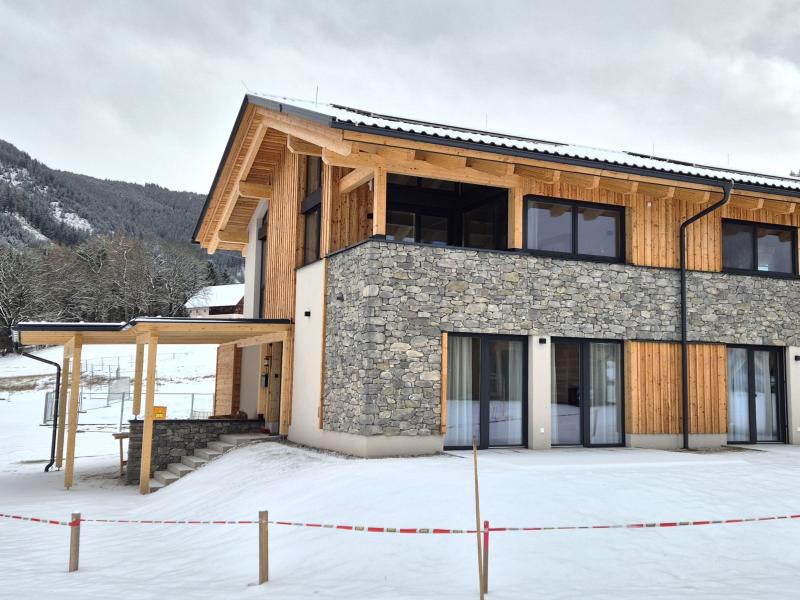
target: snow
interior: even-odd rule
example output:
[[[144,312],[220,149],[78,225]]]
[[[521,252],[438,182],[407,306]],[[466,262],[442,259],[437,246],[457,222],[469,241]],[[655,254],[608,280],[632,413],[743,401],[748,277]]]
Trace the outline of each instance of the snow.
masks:
[[[60,598],[282,598],[374,598],[459,599],[478,596],[474,535],[400,535],[272,526],[270,530],[270,582],[260,590],[257,581],[257,535],[255,525],[82,525],[80,571],[66,574],[69,529],[0,519],[0,597],[41,597],[57,591]],[[0,512],[66,519],[75,510],[87,518],[178,519],[255,519],[259,510],[269,510],[273,520],[401,527],[471,528],[475,525],[471,453],[450,452],[430,457],[362,460],[272,442],[235,450],[161,491],[142,498],[135,488],[118,484],[116,445],[107,432],[82,431],[77,440],[76,485],[69,492],[62,490],[62,473],[41,471],[49,450],[49,431],[40,426],[42,389],[12,394],[11,402],[0,401]],[[800,447],[767,445],[738,451],[693,453],[632,449],[491,450],[479,452],[482,515],[494,526],[583,525],[800,514]],[[689,597],[695,599],[796,598],[797,565],[800,561],[800,520],[700,527],[493,533],[490,551],[490,598],[501,600],[522,598],[638,600]],[[210,350],[182,356],[160,370],[166,387],[187,389],[214,365]],[[0,360],[0,377],[36,372],[13,358]],[[109,348],[95,347],[87,357],[106,366]]]
[[[606,163],[695,176],[800,191],[800,178],[751,173],[701,165],[692,164],[687,162],[647,156],[630,152],[603,149],[579,145],[550,142],[522,137],[425,122],[384,115],[338,105],[312,102],[263,94],[254,94],[259,97],[332,117],[335,121],[352,125],[378,128],[479,144],[490,147],[500,147],[565,157],[583,159]]]
[[[26,218],[16,213],[11,213],[11,216],[15,218],[19,223],[23,230],[30,234],[36,241],[49,241],[49,239],[37,229],[32,225],[28,222]]]
[[[243,298],[245,290],[244,284],[226,284],[228,285],[207,286],[202,289],[185,304],[186,309],[197,308],[227,306],[234,306]]]
[[[64,211],[59,202],[55,201],[51,201],[50,203],[52,214],[56,220],[74,229],[90,233],[93,232],[93,228],[89,221],[72,212]]]

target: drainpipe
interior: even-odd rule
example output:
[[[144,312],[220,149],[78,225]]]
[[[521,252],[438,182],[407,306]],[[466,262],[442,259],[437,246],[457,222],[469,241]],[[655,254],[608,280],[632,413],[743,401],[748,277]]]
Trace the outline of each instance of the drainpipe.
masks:
[[[723,192],[723,196],[721,200],[709,206],[681,223],[679,232],[680,238],[679,244],[680,248],[680,292],[681,314],[681,362],[682,396],[682,416],[683,450],[689,450],[689,398],[688,369],[688,353],[686,271],[686,230],[688,226],[705,216],[728,204],[734,185],[733,181],[724,183],[720,186]]]
[[[14,350],[23,356],[55,367],[56,371],[54,405],[53,409],[54,411],[52,431],[50,459],[49,463],[45,466],[44,471],[47,472],[51,469],[55,461],[56,442],[58,427],[60,392],[61,366],[56,362],[39,357],[24,351],[20,352],[18,344],[14,343]]]

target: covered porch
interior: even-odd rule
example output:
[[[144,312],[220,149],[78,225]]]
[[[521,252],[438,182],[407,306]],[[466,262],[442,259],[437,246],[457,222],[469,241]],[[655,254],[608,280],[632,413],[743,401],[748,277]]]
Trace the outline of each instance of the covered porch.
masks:
[[[150,492],[150,483],[156,379],[159,346],[166,344],[217,344],[221,350],[235,350],[255,346],[265,348],[279,343],[286,357],[280,370],[280,394],[277,400],[279,433],[286,436],[291,418],[293,325],[289,319],[235,319],[137,318],[125,323],[19,323],[15,332],[20,344],[26,346],[63,345],[56,433],[55,464],[58,469],[64,467],[64,485],[68,490],[74,482],[75,445],[78,428],[81,375],[81,353],[84,346],[116,344],[135,345],[135,359],[132,401],[132,414],[136,420],[143,412],[143,427],[139,483],[140,493]],[[266,398],[259,398],[259,415],[266,411]],[[219,363],[217,376],[236,377],[233,373],[221,373]]]

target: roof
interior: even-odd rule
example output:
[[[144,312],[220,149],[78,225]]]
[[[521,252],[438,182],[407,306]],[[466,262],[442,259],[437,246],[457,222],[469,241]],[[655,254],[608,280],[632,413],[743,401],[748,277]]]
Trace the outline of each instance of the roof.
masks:
[[[226,284],[228,285],[207,286],[202,289],[184,304],[187,309],[211,307],[236,306],[242,299],[245,291],[245,284]]]
[[[453,126],[381,114],[341,105],[317,103],[293,99],[282,99],[272,96],[250,94],[247,99],[269,108],[326,123],[334,128],[356,130],[369,130],[373,133],[403,137],[411,136],[425,138],[432,143],[476,147],[489,152],[507,150],[517,153],[536,155],[547,155],[552,157],[588,161],[610,167],[629,167],[661,173],[669,173],[723,181],[795,191],[800,194],[800,178],[756,173],[704,165],[687,161],[651,156],[633,152],[603,149],[573,144],[547,141],[519,136]]]
[[[467,128],[387,115],[341,105],[313,102],[264,94],[247,94],[244,98],[200,216],[192,237],[196,240],[224,166],[230,154],[237,131],[250,104],[274,111],[297,116],[336,129],[354,131],[540,160],[639,175],[656,177],[715,186],[720,182],[733,181],[736,188],[757,193],[768,193],[800,197],[800,178],[757,173],[705,165],[688,161],[652,156],[634,152],[603,149]]]
[[[138,334],[156,333],[159,337],[159,343],[209,344],[224,343],[258,335],[284,331],[291,327],[291,319],[248,319],[139,317],[126,322],[21,322],[12,329],[19,334],[19,340],[22,345],[56,345],[65,344],[76,335],[80,334],[84,344],[122,344],[135,343]]]

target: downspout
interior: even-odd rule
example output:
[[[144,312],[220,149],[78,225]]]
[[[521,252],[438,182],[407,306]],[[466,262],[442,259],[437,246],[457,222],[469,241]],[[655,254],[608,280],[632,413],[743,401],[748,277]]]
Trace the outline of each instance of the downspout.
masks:
[[[728,204],[734,185],[733,181],[724,183],[720,186],[723,192],[723,196],[721,200],[709,206],[681,223],[679,232],[680,268],[681,340],[682,417],[683,449],[689,451],[689,395],[688,372],[688,340],[686,274],[686,230],[688,226],[705,216]]]
[[[61,366],[56,362],[45,359],[23,351],[19,353],[23,356],[56,367],[56,373],[54,407],[50,459],[49,463],[45,466],[44,471],[47,472],[51,469],[55,461],[56,440],[57,438],[60,394]]]

